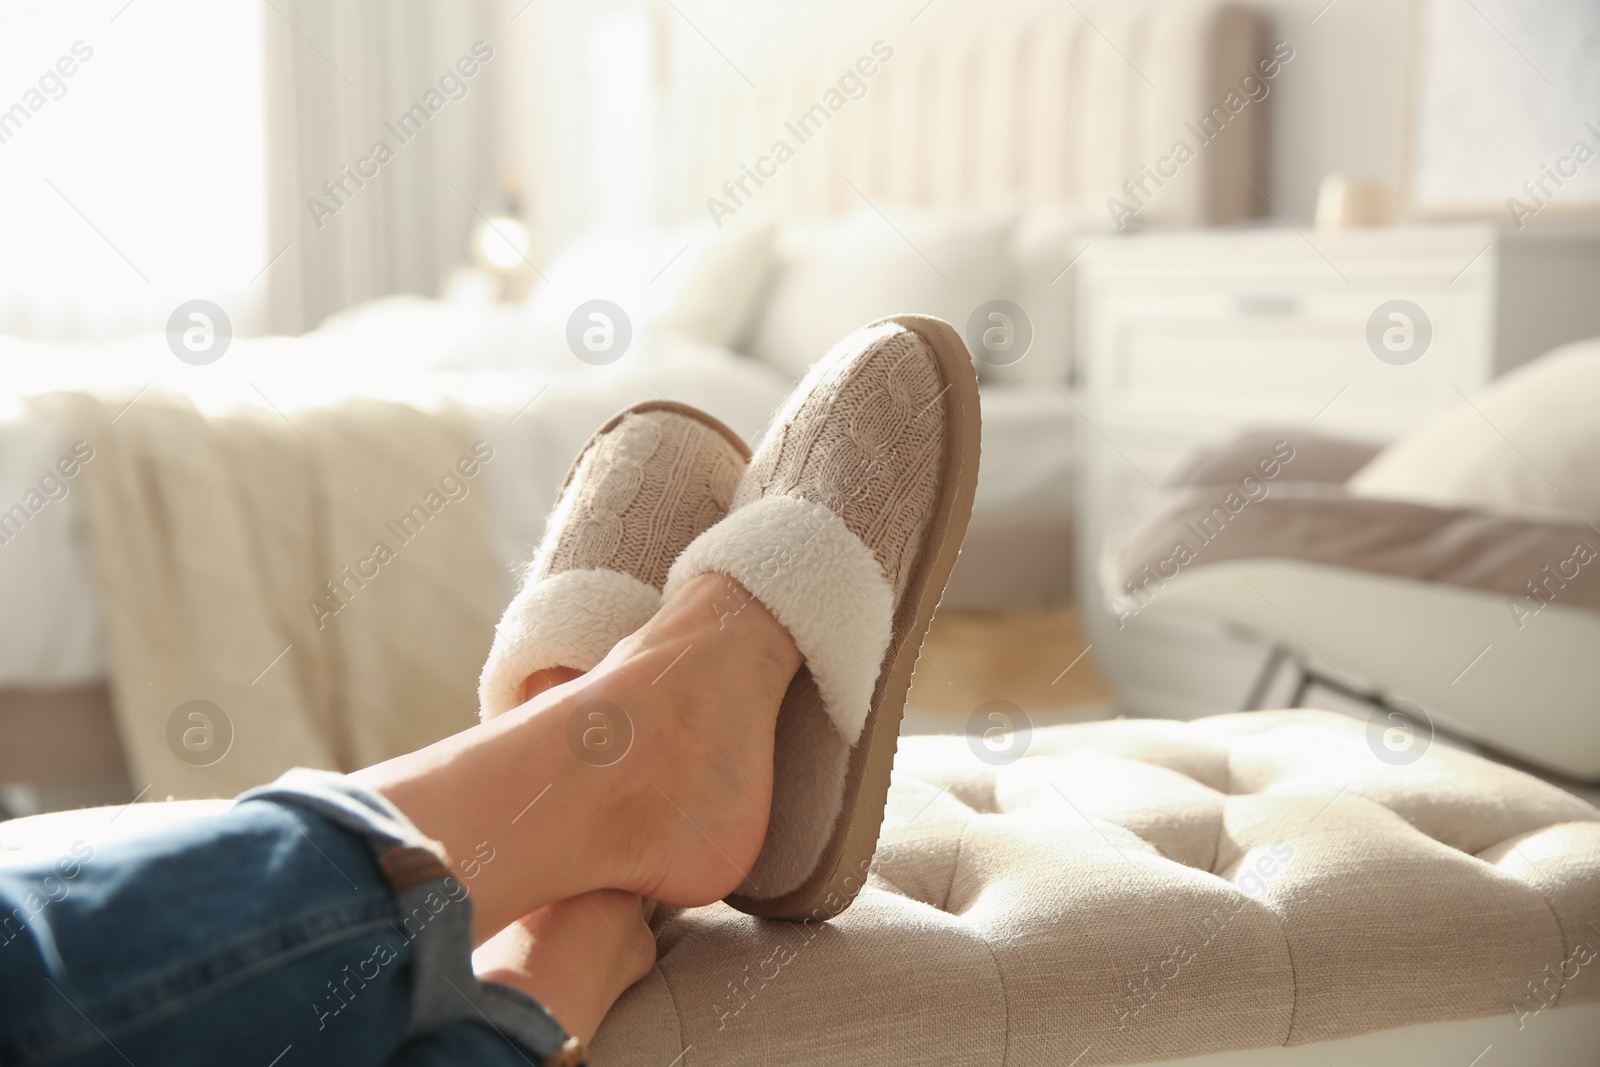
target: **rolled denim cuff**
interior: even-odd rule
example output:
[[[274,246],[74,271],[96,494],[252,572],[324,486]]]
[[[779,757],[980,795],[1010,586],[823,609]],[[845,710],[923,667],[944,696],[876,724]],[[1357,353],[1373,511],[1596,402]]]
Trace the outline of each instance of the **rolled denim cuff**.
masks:
[[[472,972],[471,900],[466,888],[454,874],[444,847],[424,834],[389,800],[332,772],[295,767],[270,784],[240,794],[235,804],[262,801],[290,804],[317,815],[366,840],[395,898],[401,926],[412,952],[411,1014],[404,1034],[408,1038],[462,1021],[485,1024],[539,1056],[542,1067],[574,1067],[584,1061],[583,1043],[567,1034],[543,1005],[510,987],[479,981]]]

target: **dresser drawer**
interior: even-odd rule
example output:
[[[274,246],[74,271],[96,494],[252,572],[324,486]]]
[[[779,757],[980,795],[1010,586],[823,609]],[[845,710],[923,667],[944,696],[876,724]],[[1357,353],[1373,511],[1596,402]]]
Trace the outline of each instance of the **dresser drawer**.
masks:
[[[1399,286],[1338,281],[1294,289],[1265,278],[1226,285],[1196,281],[1183,291],[1105,292],[1096,310],[1098,331],[1086,377],[1091,407],[1105,421],[1162,425],[1212,434],[1263,422],[1303,422],[1317,417],[1319,425],[1369,436],[1394,436],[1459,403],[1461,394],[1486,381],[1490,358],[1484,300],[1475,287],[1452,288],[1445,284]],[[1400,366],[1379,358],[1368,344],[1368,324],[1378,307],[1399,296],[1423,308],[1432,337],[1417,360]]]

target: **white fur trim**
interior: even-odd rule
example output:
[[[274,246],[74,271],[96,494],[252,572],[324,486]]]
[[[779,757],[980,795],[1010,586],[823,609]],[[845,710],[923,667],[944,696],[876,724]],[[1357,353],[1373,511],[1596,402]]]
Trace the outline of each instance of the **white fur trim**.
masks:
[[[520,705],[523,682],[532,672],[558,666],[587,671],[600,662],[620,640],[640,628],[660,609],[661,592],[629,575],[608,569],[566,571],[525,585],[505,611],[479,681],[480,715],[485,720]]]
[[[859,739],[892,635],[894,595],[874,554],[831,510],[819,503],[792,496],[768,496],[735,511],[693,540],[669,571],[665,597],[699,574],[714,572],[730,575],[751,592],[789,631],[806,660],[836,730],[851,747]]]

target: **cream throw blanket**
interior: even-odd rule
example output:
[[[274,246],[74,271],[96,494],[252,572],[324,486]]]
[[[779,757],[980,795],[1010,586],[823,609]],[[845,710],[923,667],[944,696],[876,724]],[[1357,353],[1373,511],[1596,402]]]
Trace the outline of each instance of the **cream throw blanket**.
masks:
[[[490,549],[484,466],[493,461],[493,447],[474,438],[474,423],[458,406],[426,410],[386,402],[354,401],[286,416],[245,408],[221,417],[204,416],[186,401],[148,391],[133,401],[74,393],[49,395],[37,401],[95,453],[78,478],[100,596],[113,701],[135,791],[150,785],[149,797],[228,796],[298,765],[349,771],[416,748],[476,722],[476,677],[490,644],[502,594]],[[222,709],[215,723],[176,712],[197,698]]]

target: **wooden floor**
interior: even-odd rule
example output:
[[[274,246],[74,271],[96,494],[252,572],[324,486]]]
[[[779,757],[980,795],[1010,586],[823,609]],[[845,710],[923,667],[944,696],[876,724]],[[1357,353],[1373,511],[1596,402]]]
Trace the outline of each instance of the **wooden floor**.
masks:
[[[1108,717],[1111,689],[1097,668],[1076,611],[1062,610],[1027,612],[942,612],[935,617],[916,670],[906,712],[906,732],[962,732],[975,709],[990,701],[1005,700],[1023,709],[1035,726]]]

